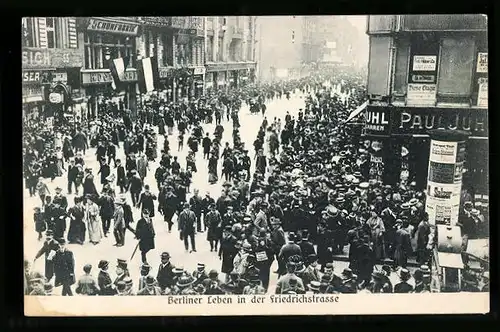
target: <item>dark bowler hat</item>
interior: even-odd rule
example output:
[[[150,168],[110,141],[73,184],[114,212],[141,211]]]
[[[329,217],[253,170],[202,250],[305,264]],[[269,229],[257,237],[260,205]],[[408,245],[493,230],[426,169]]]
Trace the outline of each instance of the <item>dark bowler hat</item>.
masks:
[[[66,240],[64,238],[60,238],[56,241],[61,245],[62,245],[66,244]]]
[[[45,235],[48,236],[53,236],[53,231],[50,229],[46,231]]]
[[[164,252],[161,254],[161,258],[167,259],[171,257],[169,253],[168,252]]]

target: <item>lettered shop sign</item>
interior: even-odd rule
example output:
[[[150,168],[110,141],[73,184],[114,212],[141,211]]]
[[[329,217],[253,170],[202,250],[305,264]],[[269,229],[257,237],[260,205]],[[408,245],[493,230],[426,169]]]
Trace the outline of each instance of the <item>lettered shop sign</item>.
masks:
[[[477,73],[487,73],[488,71],[488,53],[478,53],[477,68]]]

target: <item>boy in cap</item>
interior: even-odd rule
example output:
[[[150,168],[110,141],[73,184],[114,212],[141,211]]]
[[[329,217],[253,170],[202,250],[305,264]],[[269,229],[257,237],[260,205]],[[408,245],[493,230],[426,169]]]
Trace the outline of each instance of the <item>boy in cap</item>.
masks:
[[[408,281],[411,277],[411,275],[408,269],[404,268],[400,269],[399,274],[400,282],[395,285],[394,288],[394,293],[409,293],[413,292],[413,286],[408,283]]]
[[[98,289],[96,280],[92,277],[90,273],[93,265],[87,264],[83,267],[84,274],[78,281],[76,290],[74,291],[78,294],[83,295],[87,295],[91,296],[99,294],[99,289]]]
[[[148,275],[145,279],[145,287],[138,291],[137,294],[139,296],[157,296],[162,294],[161,288],[157,286],[156,285],[156,281],[153,276]]]

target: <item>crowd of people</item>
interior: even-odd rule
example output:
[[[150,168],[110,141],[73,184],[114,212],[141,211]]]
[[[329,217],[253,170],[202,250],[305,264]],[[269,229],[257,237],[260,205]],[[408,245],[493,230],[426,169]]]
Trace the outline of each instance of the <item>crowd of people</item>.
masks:
[[[419,293],[431,291],[431,254],[435,240],[425,207],[425,192],[416,188],[415,182],[404,180],[394,186],[383,184],[370,162],[370,142],[366,144],[358,129],[345,123],[349,114],[365,100],[364,78],[348,73],[323,74],[286,82],[250,85],[228,91],[217,91],[197,100],[186,100],[178,103],[164,102],[153,93],[136,119],[110,102],[101,106],[98,119],[86,126],[80,123],[58,129],[52,147],[47,147],[42,134],[32,127],[25,136],[26,184],[31,195],[37,195],[42,203],[34,212],[35,231],[45,240],[35,259],[45,255],[45,273],[30,272],[31,262],[26,262],[26,294],[50,296],[53,285],[63,287],[62,295],[72,295],[72,285],[76,284],[75,293],[83,295],[152,295],[245,294],[358,293]],[[86,240],[96,245],[112,231],[117,246],[123,246],[127,229],[139,240],[142,263],[138,284],[131,279],[126,260],[117,260],[115,280],[110,277],[108,260],[100,260],[98,278],[93,278],[91,264],[85,265],[82,277],[76,280],[73,253],[66,248],[66,243],[84,244]],[[202,233],[221,260],[220,273],[200,263],[196,271],[186,271],[173,265],[169,252],[163,252],[156,277],[152,275],[147,254],[155,248],[154,218],[163,218],[169,233],[175,224],[187,252],[196,252],[196,242]],[[239,111],[244,103],[264,118],[252,147],[255,153],[254,159],[240,137]],[[200,144],[208,167],[208,184],[218,184],[219,174],[224,180],[220,197],[202,196],[196,187],[190,195],[193,175],[202,166],[195,160]],[[266,104],[269,100],[285,98],[298,91],[307,96],[304,107],[294,117],[284,109],[282,118],[266,119]],[[481,215],[468,200],[461,215],[462,233],[470,235],[481,225]],[[71,208],[61,188],[56,188],[53,198],[45,181],[63,175],[67,170],[68,193],[77,193]],[[89,146],[96,147],[96,157],[100,166],[97,186],[91,168],[85,167],[84,157]],[[481,280],[465,278],[464,291],[488,291],[489,275],[484,273]],[[178,135],[178,149],[173,149],[166,138],[158,156],[158,135],[172,136],[175,128]],[[159,166],[154,172],[156,189],[145,183],[150,162],[159,159]],[[349,266],[341,271],[334,270],[336,255],[348,255]],[[225,142],[223,121],[233,121],[232,142]],[[342,83],[341,97],[323,84],[326,80]],[[175,154],[183,149],[186,135],[189,151],[184,164]],[[214,133],[204,132],[204,123],[212,123],[214,117],[216,123]],[[277,287],[269,289],[270,273],[278,274]],[[407,261],[414,258],[420,267],[411,272]],[[117,151],[123,146],[125,160],[117,159]],[[397,274],[401,282],[392,285],[391,274]],[[134,208],[140,212],[140,220],[134,221]],[[270,271],[275,259],[279,265],[276,271]]]

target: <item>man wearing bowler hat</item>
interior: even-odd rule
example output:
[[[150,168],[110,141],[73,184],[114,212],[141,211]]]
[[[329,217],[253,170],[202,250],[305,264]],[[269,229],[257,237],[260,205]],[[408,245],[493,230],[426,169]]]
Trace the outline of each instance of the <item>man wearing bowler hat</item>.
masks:
[[[146,256],[149,251],[155,248],[155,243],[154,239],[156,234],[154,228],[150,214],[150,210],[144,208],[142,212],[142,217],[137,223],[135,232],[135,236],[139,241],[139,246],[141,253],[142,264],[147,262],[147,258]]]
[[[163,252],[161,255],[161,261],[160,265],[158,269],[157,278],[156,278],[159,286],[163,292],[168,288],[172,288],[174,285],[174,278],[175,276],[174,271],[175,267],[170,261],[170,254],[167,252]]]
[[[113,283],[108,271],[109,266],[109,262],[105,260],[100,260],[98,266],[100,270],[99,274],[98,275],[98,285],[100,290],[99,295],[102,296],[108,296],[115,295],[116,291],[113,287]]]

